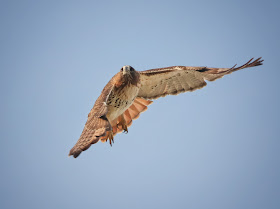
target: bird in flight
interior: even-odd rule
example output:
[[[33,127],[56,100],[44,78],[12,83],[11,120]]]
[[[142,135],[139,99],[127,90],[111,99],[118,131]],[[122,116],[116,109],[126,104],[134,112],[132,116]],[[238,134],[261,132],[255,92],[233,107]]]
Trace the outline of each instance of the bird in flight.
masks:
[[[253,58],[243,65],[239,67],[234,66],[231,68],[216,68],[200,67],[176,66],[154,69],[143,71],[136,71],[132,66],[123,66],[119,72],[115,75],[112,78],[104,88],[88,115],[88,119],[80,137],[75,145],[70,151],[69,156],[73,155],[74,158],[78,157],[82,151],[87,150],[91,145],[96,143],[99,141],[106,142],[108,139],[111,146],[114,141],[114,136],[123,131],[127,133],[132,121],[138,118],[141,112],[144,112],[152,102],[151,100],[168,95],[176,95],[183,92],[192,91],[202,88],[207,84],[204,80],[213,81],[235,71],[250,67],[262,65],[263,60],[260,58],[253,60]]]

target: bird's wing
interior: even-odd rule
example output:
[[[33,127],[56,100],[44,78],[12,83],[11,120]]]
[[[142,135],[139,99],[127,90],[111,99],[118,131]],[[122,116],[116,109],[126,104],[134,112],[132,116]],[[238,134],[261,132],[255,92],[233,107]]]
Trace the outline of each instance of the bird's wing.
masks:
[[[108,109],[106,103],[108,98],[112,91],[114,87],[114,81],[112,78],[107,85],[104,88],[101,94],[97,100],[96,101],[93,107],[88,115],[88,119],[83,130],[81,135],[74,147],[70,150],[69,155],[69,156],[73,155],[74,159],[75,158],[79,156],[81,152],[86,150],[93,144],[99,141],[99,140],[102,136],[106,135],[106,132],[112,130],[111,124],[109,122],[106,116]]]
[[[253,58],[243,65],[239,67],[235,67],[236,65],[231,68],[218,68],[198,67],[176,66],[164,68],[155,69],[144,71],[140,71],[140,80],[141,86],[139,91],[138,96],[145,99],[155,99],[169,95],[176,95],[183,92],[192,91],[199,89],[207,85],[206,84],[205,80],[213,81],[226,75],[238,70],[246,68],[255,66],[262,65],[263,60],[259,58],[253,61]]]

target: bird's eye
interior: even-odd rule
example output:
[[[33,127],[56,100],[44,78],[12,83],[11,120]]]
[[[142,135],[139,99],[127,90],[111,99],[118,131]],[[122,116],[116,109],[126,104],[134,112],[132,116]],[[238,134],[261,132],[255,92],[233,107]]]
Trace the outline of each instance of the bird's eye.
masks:
[[[122,67],[120,71],[121,71],[122,73],[123,69]]]

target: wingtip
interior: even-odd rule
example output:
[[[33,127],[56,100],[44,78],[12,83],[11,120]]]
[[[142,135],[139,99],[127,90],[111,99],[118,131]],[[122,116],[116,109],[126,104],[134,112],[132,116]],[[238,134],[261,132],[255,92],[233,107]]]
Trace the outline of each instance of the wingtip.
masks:
[[[253,67],[258,66],[264,64],[261,62],[265,61],[261,58],[263,57],[260,57],[254,60],[254,58],[252,58],[247,62],[243,65],[238,67],[235,67],[236,65],[230,69],[232,72],[235,71],[246,68],[251,67]]]
[[[252,67],[256,66],[263,65],[263,61],[265,61],[261,58],[263,57],[260,57],[256,59],[251,63],[249,64],[253,66]]]
[[[255,60],[260,64],[258,65],[263,65],[264,58],[263,60],[262,57],[260,57],[257,59]]]
[[[77,151],[71,150],[70,151],[68,155],[69,157],[74,156],[72,157],[76,158],[80,155],[82,151],[78,150],[79,151],[75,150]]]

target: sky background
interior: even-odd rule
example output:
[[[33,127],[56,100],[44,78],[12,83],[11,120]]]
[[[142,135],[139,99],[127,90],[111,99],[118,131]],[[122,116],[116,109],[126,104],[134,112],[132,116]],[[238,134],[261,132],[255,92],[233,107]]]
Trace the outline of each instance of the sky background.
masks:
[[[280,26],[279,1],[215,1],[120,1],[26,1],[0,0],[1,43],[0,52],[0,91],[1,95],[0,110],[1,131],[0,136],[1,155],[0,190],[0,208],[7,209],[70,209],[74,208],[121,209],[187,208],[192,209],[276,209],[280,208],[280,144],[279,129],[280,105],[279,94]],[[113,147],[106,143],[98,143],[75,159],[68,157],[68,153],[81,134],[89,112],[104,86],[123,65],[132,65],[137,71],[176,65],[219,67],[232,67],[235,63],[242,65],[251,58],[264,57],[264,65],[240,71],[208,84],[205,88],[193,92],[157,99],[129,129],[129,133],[116,135]]]

